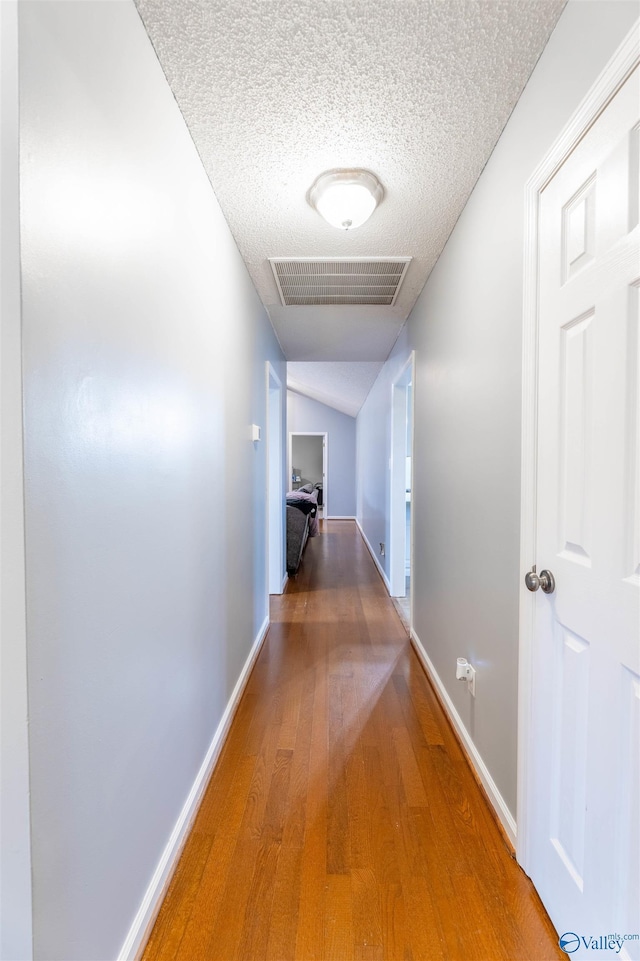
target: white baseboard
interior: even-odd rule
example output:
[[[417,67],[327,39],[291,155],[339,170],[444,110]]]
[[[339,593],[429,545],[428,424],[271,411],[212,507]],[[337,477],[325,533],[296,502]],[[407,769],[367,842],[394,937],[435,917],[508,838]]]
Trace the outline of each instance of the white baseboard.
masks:
[[[270,618],[266,617],[255,640],[187,798],[158,864],[123,946],[118,956],[118,961],[135,961],[141,957],[145,946],[167,890],[205,790],[220,754],[249,676],[264,641],[269,625]]]
[[[280,594],[284,593],[289,576],[287,572],[285,572],[282,583]]]
[[[391,593],[391,589],[389,580],[376,555],[361,525],[359,520],[355,517],[356,524],[365,543],[378,570],[390,595]]]
[[[345,520],[354,521],[356,520],[355,516],[351,515],[326,515],[328,516],[322,519],[329,520]]]
[[[508,837],[515,848],[517,835],[517,827],[516,822],[494,781],[456,709],[449,695],[415,631],[411,629],[411,640],[417,655],[438,692],[447,712],[450,721],[457,732],[464,745],[470,761],[483,786],[488,797]]]

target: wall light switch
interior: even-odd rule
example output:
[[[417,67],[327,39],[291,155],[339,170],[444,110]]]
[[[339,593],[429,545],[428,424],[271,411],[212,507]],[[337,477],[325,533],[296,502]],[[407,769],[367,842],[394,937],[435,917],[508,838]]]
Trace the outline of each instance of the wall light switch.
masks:
[[[261,427],[252,423],[251,428],[251,439],[253,442],[260,441],[261,437]]]

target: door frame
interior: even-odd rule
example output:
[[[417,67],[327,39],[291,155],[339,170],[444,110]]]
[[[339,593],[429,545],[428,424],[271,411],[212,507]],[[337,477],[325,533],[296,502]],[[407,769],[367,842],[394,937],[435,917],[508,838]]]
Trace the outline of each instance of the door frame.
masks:
[[[33,958],[33,921],[28,681],[27,667],[28,655],[27,637],[22,352],[21,264],[20,257],[19,96],[19,67],[18,0],[4,0],[0,5],[0,89],[2,105],[2,135],[0,139],[0,201],[3,242],[0,249],[0,397],[2,428],[0,443],[0,679],[0,729],[2,733],[0,759],[0,885],[3,896],[0,903],[0,957]]]
[[[391,596],[402,597],[406,596],[405,582],[406,536],[406,457],[411,455],[411,488],[413,497],[415,401],[415,351],[412,351],[391,384],[391,452],[390,475],[390,534],[389,579]],[[410,578],[413,573],[414,523],[413,499],[410,517]],[[410,382],[412,387],[410,400],[411,408],[411,438],[407,444],[407,390]],[[410,591],[410,627],[413,623],[413,592]]]
[[[531,863],[531,821],[528,816],[536,802],[533,792],[531,759],[536,747],[532,714],[533,708],[532,676],[534,665],[534,646],[536,606],[535,597],[524,585],[524,575],[536,561],[537,491],[537,422],[539,365],[538,350],[539,307],[538,296],[539,262],[538,250],[540,194],[596,120],[640,61],[640,37],[636,23],[526,184],[525,191],[525,249],[523,303],[522,418],[520,571],[517,787],[517,859],[527,874]]]
[[[283,423],[283,384],[271,363],[267,360],[266,365],[266,508],[266,572],[267,594],[282,594],[287,578],[285,568],[284,545],[285,540],[284,525],[284,493],[282,479]],[[272,419],[275,413],[277,427],[274,435]],[[279,477],[279,483],[274,480]]]
[[[321,431],[297,431],[289,431],[288,448],[288,459],[287,466],[288,474],[287,489],[290,489],[290,482],[292,474],[293,463],[292,456],[293,436],[318,436],[323,438],[323,518],[327,519],[329,515],[328,506],[328,439],[329,433]]]

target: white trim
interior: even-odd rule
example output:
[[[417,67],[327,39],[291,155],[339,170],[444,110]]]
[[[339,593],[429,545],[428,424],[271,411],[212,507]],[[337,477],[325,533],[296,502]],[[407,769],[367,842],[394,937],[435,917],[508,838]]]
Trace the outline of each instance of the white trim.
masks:
[[[513,845],[516,846],[517,828],[516,822],[458,713],[446,689],[415,631],[411,628],[410,635],[412,643],[418,657],[439,694],[449,720],[463,742],[470,762],[481,782],[499,820]]]
[[[355,521],[356,517],[353,515],[333,515],[325,517],[321,518],[327,520],[344,520]]]
[[[283,577],[281,589],[280,594],[284,593],[289,576],[287,572],[285,571],[284,577]]]
[[[637,20],[563,130],[530,178],[527,184],[527,190],[534,189],[536,193],[542,191],[563,164],[566,159],[616,94],[640,61],[640,20]]]
[[[19,958],[25,961],[33,957],[32,924],[32,876],[31,855],[29,741],[24,506],[23,420],[19,179],[19,51],[18,6],[16,0],[4,0],[0,5],[0,99],[2,122],[0,141],[0,201],[2,241],[0,249],[0,383],[2,414],[0,449],[0,777],[0,958]]]
[[[388,578],[377,557],[366,535],[358,518],[355,518],[356,524],[366,546],[367,547],[388,591],[390,594],[390,586]]]
[[[411,356],[412,369],[411,410],[412,423],[411,440],[411,499],[410,522],[410,573],[409,621],[410,631],[414,623],[414,604],[415,592],[414,588],[415,574],[415,508],[415,440],[416,418],[416,378],[417,372],[416,351],[412,349]]]
[[[405,583],[407,574],[411,575],[413,567],[414,529],[414,511],[412,502],[410,514],[410,547],[409,570],[406,569],[406,457],[411,455],[411,489],[413,493],[415,410],[415,350],[412,350],[391,385],[391,442],[389,504],[389,542],[390,594],[395,597],[406,597]],[[411,438],[409,446],[406,441],[407,427],[407,416],[406,393],[411,385]],[[413,624],[413,606],[410,594],[410,624]],[[399,464],[397,455],[399,450],[403,451]],[[397,408],[400,398],[402,402],[402,412]],[[398,437],[398,429],[401,423],[402,434]]]
[[[270,361],[266,361],[265,368],[266,372],[265,451],[265,501],[266,507],[265,516],[266,536],[265,540],[266,560],[266,595],[267,611],[273,580],[278,580],[286,569],[286,539],[284,505],[285,501],[282,481],[283,457],[284,453],[283,420],[285,394],[282,382]],[[275,505],[277,509],[277,522],[274,526],[271,478],[275,445],[275,454],[278,458],[278,469],[279,483],[276,487],[276,496]],[[278,408],[278,428],[276,437],[272,437],[271,424],[273,409],[272,390],[276,392]],[[272,555],[274,531],[275,526],[278,572],[271,570],[275,565]]]
[[[253,644],[201,766],[148,887],[133,923],[118,956],[118,961],[135,961],[141,957],[196,815],[203,795],[220,755],[251,671],[259,654],[269,627],[269,618],[266,617]]]
[[[578,143],[597,119],[640,60],[640,36],[637,21],[557,139],[532,175],[525,187],[525,234],[523,312],[521,502],[520,566],[521,574],[519,630],[517,805],[518,838],[517,857],[524,870],[528,871],[530,860],[530,829],[527,815],[536,801],[531,796],[530,758],[534,747],[531,686],[535,621],[535,598],[524,588],[523,575],[536,561],[537,396],[538,366],[538,233],[539,195]]]

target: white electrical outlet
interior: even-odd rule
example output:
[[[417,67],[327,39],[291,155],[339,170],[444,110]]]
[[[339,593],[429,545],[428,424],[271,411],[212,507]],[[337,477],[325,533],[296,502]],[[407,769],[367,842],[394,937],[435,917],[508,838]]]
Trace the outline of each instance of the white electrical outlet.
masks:
[[[474,698],[476,694],[476,671],[474,667],[469,664],[468,667],[467,678],[466,676],[468,690]]]
[[[472,665],[463,657],[458,657],[456,664],[456,679],[461,680],[466,680],[468,689],[471,695],[475,697],[475,690],[476,672]]]

